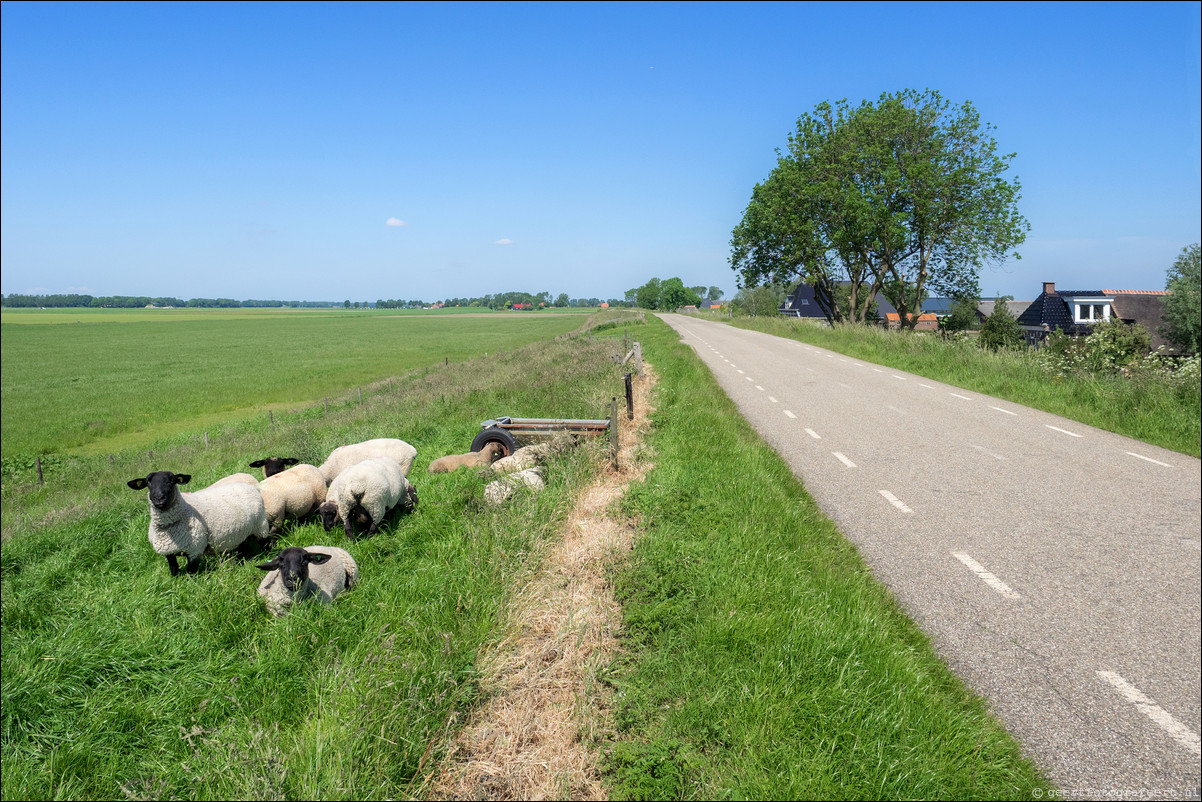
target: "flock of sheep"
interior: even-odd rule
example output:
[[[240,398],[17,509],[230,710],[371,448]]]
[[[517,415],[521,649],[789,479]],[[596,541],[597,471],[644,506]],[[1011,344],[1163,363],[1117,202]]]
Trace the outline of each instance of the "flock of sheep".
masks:
[[[271,457],[250,462],[250,467],[263,469],[262,481],[247,472],[230,475],[197,492],[182,492],[178,486],[189,483],[191,475],[160,471],[126,482],[134,490],[147,489],[150,513],[149,540],[156,553],[165,557],[172,577],[180,573],[179,557],[187,558],[182,570],[194,574],[205,551],[227,554],[243,547],[252,539],[268,547],[287,519],[300,520],[316,513],[327,532],[341,521],[347,538],[354,537],[354,524],[372,536],[392,509],[412,510],[418,502],[417,492],[407,478],[417,453],[414,447],[400,439],[382,438],[336,448],[321,466],[302,464],[295,458]],[[358,565],[345,549],[328,546],[288,547],[270,561],[256,566],[268,573],[257,590],[272,615],[284,616],[292,604],[311,597],[325,603],[358,583]],[[501,444],[489,443],[478,452],[441,457],[430,464],[429,473],[449,472],[463,467],[490,467],[503,477],[485,487],[485,499],[492,504],[500,504],[523,486],[538,491],[545,485],[538,463],[568,439],[524,447],[505,457]]]

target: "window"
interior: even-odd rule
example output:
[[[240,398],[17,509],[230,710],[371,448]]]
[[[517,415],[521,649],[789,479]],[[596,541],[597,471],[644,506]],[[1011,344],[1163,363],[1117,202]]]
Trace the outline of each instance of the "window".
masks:
[[[1098,322],[1109,319],[1110,315],[1110,305],[1107,303],[1096,304],[1078,303],[1073,303],[1074,317],[1074,322],[1079,323],[1089,323]]]

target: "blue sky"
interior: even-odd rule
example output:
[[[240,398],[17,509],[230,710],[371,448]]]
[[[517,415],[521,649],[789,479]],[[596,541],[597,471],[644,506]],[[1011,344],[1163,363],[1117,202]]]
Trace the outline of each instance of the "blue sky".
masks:
[[[2,291],[317,300],[438,299],[514,290],[610,298],[657,276],[736,291],[727,242],[757,182],[766,178],[798,117],[821,101],[875,99],[884,91],[933,88],[954,102],[974,102],[1024,184],[1020,210],[1032,225],[1021,259],[983,272],[982,291],[1033,299],[1046,279],[1063,288],[1162,289],[1167,268],[1183,247],[1202,238],[1202,6],[1198,3],[818,3],[78,4],[5,2],[0,27],[0,190]]]

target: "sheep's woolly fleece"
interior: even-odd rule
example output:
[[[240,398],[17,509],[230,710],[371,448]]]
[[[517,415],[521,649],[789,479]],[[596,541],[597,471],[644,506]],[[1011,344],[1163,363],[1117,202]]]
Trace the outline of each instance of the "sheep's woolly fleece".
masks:
[[[514,629],[498,647],[481,659],[481,684],[486,698],[451,746],[443,774],[434,781],[434,795],[450,798],[485,799],[605,799],[606,793],[600,782],[599,755],[587,745],[613,733],[609,687],[592,679],[597,669],[611,664],[619,648],[615,634],[621,622],[620,608],[606,578],[607,564],[630,549],[634,530],[623,521],[611,518],[610,511],[632,481],[639,481],[653,465],[635,458],[647,429],[653,370],[645,364],[646,375],[635,384],[636,419],[622,424],[618,470],[607,470],[583,492],[564,527],[561,541],[546,555],[531,582],[520,593],[507,615]]]

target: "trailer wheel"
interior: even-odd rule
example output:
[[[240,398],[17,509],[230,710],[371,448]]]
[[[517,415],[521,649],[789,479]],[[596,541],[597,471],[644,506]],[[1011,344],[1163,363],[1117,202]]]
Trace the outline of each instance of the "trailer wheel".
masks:
[[[515,438],[506,430],[494,426],[483,430],[474,438],[470,450],[477,453],[487,444],[493,442],[500,444],[504,453],[503,456],[510,456],[518,447]]]

